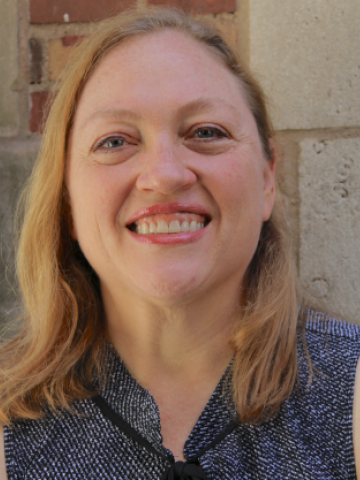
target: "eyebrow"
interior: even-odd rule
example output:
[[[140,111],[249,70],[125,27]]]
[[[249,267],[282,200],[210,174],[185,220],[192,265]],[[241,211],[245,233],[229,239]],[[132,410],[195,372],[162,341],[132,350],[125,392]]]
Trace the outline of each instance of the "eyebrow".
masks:
[[[201,97],[186,104],[180,107],[177,117],[182,118],[197,112],[208,110],[215,107],[218,104],[224,105],[232,110],[238,116],[242,117],[241,111],[231,103],[220,97]],[[138,121],[144,118],[142,115],[131,110],[127,109],[107,108],[104,109],[96,110],[81,124],[80,129],[81,131],[90,122],[99,117],[107,117],[110,119],[117,119],[133,121]]]
[[[90,115],[90,116],[86,118],[79,128],[81,131],[89,123],[95,119],[99,117],[107,117],[110,119],[119,119],[133,121],[139,121],[143,116],[131,110],[126,109],[108,108],[104,109],[97,110]]]
[[[189,115],[198,111],[202,111],[210,109],[216,107],[216,104],[224,105],[229,108],[235,113],[239,116],[242,117],[241,111],[231,103],[224,99],[220,97],[214,97],[206,98],[208,97],[203,97],[190,102],[183,106],[179,110],[179,116],[185,116]]]

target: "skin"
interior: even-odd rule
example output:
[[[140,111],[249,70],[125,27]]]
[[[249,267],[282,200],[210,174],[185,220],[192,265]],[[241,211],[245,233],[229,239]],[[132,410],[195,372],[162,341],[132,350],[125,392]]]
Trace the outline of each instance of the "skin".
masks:
[[[86,85],[79,103],[70,140],[66,177],[70,198],[73,222],[72,234],[100,279],[109,337],[133,376],[153,395],[159,407],[164,445],[182,459],[184,444],[233,354],[229,340],[238,309],[242,279],[256,248],[262,223],[270,217],[274,201],[274,163],[264,158],[255,122],[236,79],[207,48],[178,32],[167,31],[130,40],[118,47],[105,58]],[[201,205],[212,219],[199,240],[182,245],[149,245],[136,241],[126,227],[132,215],[142,208],[173,202]],[[109,148],[108,139],[125,138],[124,146]],[[199,138],[199,130],[211,129],[211,140]]]
[[[70,196],[73,224],[71,232],[100,278],[109,338],[136,380],[152,394],[159,407],[163,444],[182,460],[184,444],[233,354],[229,340],[238,309],[242,280],[256,247],[262,223],[270,217],[275,195],[274,177],[275,163],[264,158],[255,122],[237,80],[206,47],[176,31],[165,31],[128,41],[111,52],[102,62],[86,85],[78,105],[67,161],[66,180]],[[126,227],[130,217],[141,208],[171,202],[202,205],[212,219],[198,240],[181,245],[149,245],[135,240]],[[210,141],[201,137],[205,130],[212,130]],[[124,138],[122,147],[107,141]]]

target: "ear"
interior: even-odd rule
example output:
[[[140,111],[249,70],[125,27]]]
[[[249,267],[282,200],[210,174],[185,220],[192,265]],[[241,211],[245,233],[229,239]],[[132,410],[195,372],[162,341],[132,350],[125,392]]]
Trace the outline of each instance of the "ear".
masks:
[[[277,158],[276,149],[274,140],[270,137],[269,141],[271,153],[271,158],[265,160],[264,173],[264,202],[263,221],[267,221],[270,217],[272,212],[275,200],[275,173]]]

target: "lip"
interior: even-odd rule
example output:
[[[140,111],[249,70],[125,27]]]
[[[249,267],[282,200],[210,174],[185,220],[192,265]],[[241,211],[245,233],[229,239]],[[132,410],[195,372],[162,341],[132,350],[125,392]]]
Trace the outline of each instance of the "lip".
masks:
[[[206,208],[199,204],[188,204],[177,202],[172,203],[164,204],[158,204],[147,207],[144,207],[135,212],[129,219],[126,225],[128,226],[142,218],[150,215],[161,214],[181,213],[184,212],[193,213],[203,215],[208,218],[210,218],[210,215]],[[171,234],[174,235],[182,235],[180,234]],[[195,233],[194,231],[189,233]]]

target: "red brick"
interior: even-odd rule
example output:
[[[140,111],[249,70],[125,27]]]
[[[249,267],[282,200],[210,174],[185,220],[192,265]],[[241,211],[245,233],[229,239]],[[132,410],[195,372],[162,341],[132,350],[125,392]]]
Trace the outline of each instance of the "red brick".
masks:
[[[42,133],[42,128],[43,122],[47,113],[46,108],[49,96],[49,92],[44,91],[42,92],[35,92],[31,93],[30,99],[31,103],[30,114],[29,130],[33,133],[37,132]]]
[[[58,39],[53,39],[49,41],[48,56],[48,67],[49,77],[51,81],[57,80],[57,79],[68,61],[70,55],[72,50],[77,43],[80,43],[84,36],[79,36],[74,35],[68,36]]]
[[[97,21],[118,13],[129,7],[137,4],[137,0],[30,0],[30,22],[43,24],[54,23],[66,23],[64,19],[64,14],[68,15],[69,22],[88,22]]]
[[[217,14],[231,12],[236,12],[236,0],[148,0],[148,5],[164,5],[176,7],[180,7],[182,9],[187,12],[191,12],[195,14]]]
[[[73,35],[69,35],[61,38],[63,47],[70,47],[75,45],[81,40],[85,37],[83,36]]]

